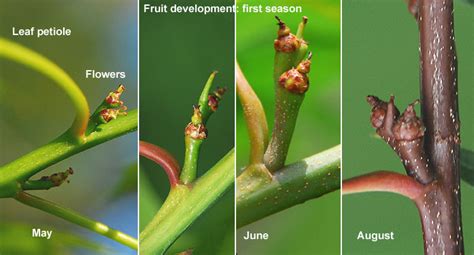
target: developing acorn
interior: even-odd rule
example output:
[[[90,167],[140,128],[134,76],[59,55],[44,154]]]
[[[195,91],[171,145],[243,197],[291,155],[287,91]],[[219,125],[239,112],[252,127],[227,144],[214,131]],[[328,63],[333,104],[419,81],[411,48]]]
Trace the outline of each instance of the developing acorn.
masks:
[[[227,89],[224,87],[218,87],[214,92],[208,95],[208,105],[213,112],[217,111],[218,107],[219,104],[221,100]]]
[[[428,183],[432,180],[432,176],[429,171],[429,162],[424,152],[422,139],[425,130],[421,121],[416,115],[414,105],[420,101],[417,100],[409,105],[401,116],[398,110],[394,104],[394,98],[392,95],[388,103],[375,96],[368,96],[367,101],[372,106],[371,121],[372,126],[377,129],[377,133],[387,142],[398,155],[402,161],[408,175],[413,177],[420,182],[424,184]]]
[[[377,96],[370,95],[366,98],[369,105],[373,107],[372,108],[370,120],[373,127],[377,129],[382,127],[383,125],[386,114],[387,113],[388,103],[378,98]],[[396,118],[398,118],[399,114],[399,110],[395,107],[393,108],[395,109],[394,116]]]
[[[301,94],[305,93],[308,89],[309,85],[309,80],[306,74],[310,72],[310,70],[312,53],[310,51],[308,58],[300,63],[297,68],[293,68],[282,74],[279,79],[279,85],[284,88],[290,92],[294,93]]]
[[[307,43],[303,40],[298,38],[293,34],[291,32],[290,28],[277,16],[274,17],[278,20],[279,29],[277,33],[278,38],[274,41],[274,47],[276,51],[288,53],[294,52],[298,49],[300,48],[301,44],[305,44]]]
[[[399,140],[411,141],[422,137],[424,134],[425,129],[420,119],[416,115],[414,108],[415,104],[419,103],[419,100],[417,100],[409,105],[395,124],[392,130],[396,139]]]
[[[191,122],[186,126],[185,131],[185,136],[189,137],[193,139],[200,140],[207,138],[207,130],[205,126],[202,122],[202,119],[201,112],[198,105],[194,105],[193,108],[193,115],[191,119]]]

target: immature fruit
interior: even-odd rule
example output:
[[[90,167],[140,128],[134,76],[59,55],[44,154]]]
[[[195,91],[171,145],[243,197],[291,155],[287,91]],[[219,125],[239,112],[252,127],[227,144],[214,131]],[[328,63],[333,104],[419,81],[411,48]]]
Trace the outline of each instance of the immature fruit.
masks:
[[[303,40],[299,39],[294,35],[291,32],[288,26],[277,17],[276,18],[278,21],[279,29],[277,33],[278,37],[274,42],[274,47],[276,51],[289,53],[294,52],[298,49],[299,49],[302,43],[306,43]]]
[[[186,126],[185,131],[185,136],[189,137],[193,139],[200,140],[205,139],[207,136],[207,130],[205,126],[202,122],[202,117],[201,112],[198,105],[194,105],[193,108],[193,115],[191,118],[191,122]]]
[[[309,80],[306,73],[309,73],[311,64],[311,52],[308,58],[300,63],[297,68],[293,68],[282,74],[279,79],[279,85],[286,89],[288,91],[294,93],[301,94],[305,93],[308,89],[309,85]]]
[[[423,137],[425,129],[420,119],[416,115],[414,108],[414,104],[418,102],[417,100],[416,102],[409,105],[402,115],[395,124],[392,130],[396,140],[400,140],[410,141]]]
[[[388,102],[386,102],[378,98],[377,96],[370,95],[366,97],[367,101],[372,107],[371,115],[370,120],[373,127],[378,129],[382,127],[387,112]],[[395,107],[395,118],[398,118],[399,114],[399,110]]]
[[[185,131],[185,136],[188,136],[193,139],[200,140],[207,138],[207,130],[204,125],[205,124],[196,124],[190,123],[186,126]]]
[[[433,177],[429,171],[429,161],[423,150],[423,140],[424,128],[421,121],[416,115],[414,107],[418,100],[408,106],[400,117],[399,112],[394,103],[394,97],[392,96],[389,102],[382,101],[377,96],[368,96],[367,101],[372,107],[371,120],[372,126],[377,129],[377,134],[389,144],[399,156],[403,163],[408,175],[413,177],[421,183],[426,184],[432,181]]]

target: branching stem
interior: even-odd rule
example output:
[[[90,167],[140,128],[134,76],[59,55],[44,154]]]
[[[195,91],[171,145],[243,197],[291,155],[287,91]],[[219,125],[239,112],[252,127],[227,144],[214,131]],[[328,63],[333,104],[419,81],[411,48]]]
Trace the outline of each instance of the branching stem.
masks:
[[[217,163],[202,176],[194,182],[192,186],[179,184],[172,188],[163,206],[152,220],[140,234],[140,253],[145,255],[154,254],[163,254],[182,232],[225,193],[234,181],[234,166],[235,152],[233,148]]]
[[[386,171],[378,171],[360,176],[344,181],[342,185],[342,195],[357,193],[368,192],[390,192],[399,194],[414,200],[418,198],[423,194],[424,186],[411,177],[398,173]]]
[[[319,197],[336,190],[340,188],[340,170],[341,146],[339,145],[332,148],[296,162],[285,167],[273,173],[269,180],[267,176],[257,176],[254,169],[245,170],[237,179],[237,226],[241,227],[277,212],[314,198]],[[260,165],[251,165],[248,167],[257,167]]]
[[[21,190],[20,183],[26,181],[32,176],[42,170],[58,162],[78,153],[94,146],[105,142],[114,138],[136,130],[138,122],[137,115],[137,110],[129,111],[128,116],[121,116],[111,122],[97,126],[97,130],[87,136],[86,142],[78,144],[68,131],[49,143],[11,162],[5,165],[0,167],[0,197],[11,197]]]
[[[65,220],[83,227],[127,246],[133,249],[138,250],[138,243],[136,239],[115,229],[111,228],[104,224],[88,218],[79,214],[78,213],[67,208],[62,207],[59,205],[41,198],[32,195],[25,192],[19,192],[15,197],[16,200],[24,204],[38,209],[56,216],[61,218]]]

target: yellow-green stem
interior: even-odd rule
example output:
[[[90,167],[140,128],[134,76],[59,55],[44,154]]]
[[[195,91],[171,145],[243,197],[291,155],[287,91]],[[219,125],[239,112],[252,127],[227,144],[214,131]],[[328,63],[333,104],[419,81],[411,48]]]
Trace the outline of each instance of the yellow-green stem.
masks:
[[[24,204],[38,209],[56,216],[61,218],[65,220],[83,227],[127,246],[133,249],[138,250],[138,241],[134,238],[115,229],[111,228],[104,224],[88,218],[79,214],[76,212],[70,209],[62,207],[59,205],[41,198],[32,195],[25,192],[19,192],[15,198],[18,201]]]
[[[73,103],[76,113],[75,119],[70,129],[73,135],[83,141],[89,118],[90,110],[86,99],[79,87],[66,72],[50,60],[36,52],[18,44],[3,38],[0,38],[0,57],[6,58],[29,67],[45,75],[54,81],[67,95]]]

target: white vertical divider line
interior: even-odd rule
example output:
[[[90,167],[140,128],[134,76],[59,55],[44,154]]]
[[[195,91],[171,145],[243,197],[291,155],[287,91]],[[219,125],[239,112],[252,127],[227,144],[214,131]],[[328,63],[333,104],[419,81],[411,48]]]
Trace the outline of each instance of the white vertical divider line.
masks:
[[[342,240],[343,232],[343,208],[342,191],[343,169],[343,24],[343,0],[340,0],[340,57],[340,112],[340,143],[342,147],[341,151],[340,168],[341,173],[340,174],[340,254],[343,255],[343,238]]]
[[[237,254],[237,206],[236,202],[237,192],[237,185],[236,181],[237,173],[237,111],[237,95],[236,72],[237,50],[237,0],[234,0],[235,11],[234,14],[234,147],[235,151],[234,162],[234,254]]]
[[[138,113],[137,117],[138,119],[137,126],[137,167],[138,171],[137,172],[137,231],[138,247],[137,254],[140,254],[140,235],[139,237],[140,229],[140,156],[139,151],[140,129],[140,0],[136,0],[137,2],[137,32],[136,31],[137,39],[137,48],[136,52],[137,56],[136,60],[137,70],[137,105]]]

